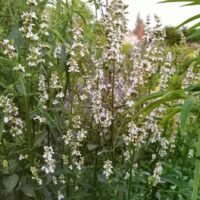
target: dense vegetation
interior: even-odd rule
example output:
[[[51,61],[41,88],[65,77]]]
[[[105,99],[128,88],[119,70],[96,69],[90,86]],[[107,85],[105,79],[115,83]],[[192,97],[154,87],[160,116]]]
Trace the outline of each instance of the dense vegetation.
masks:
[[[155,25],[153,26],[148,16],[145,26],[145,34],[141,41],[132,46],[123,42],[127,31],[125,14],[126,7],[121,0],[114,0],[107,6],[95,1],[89,1],[96,11],[94,16],[86,4],[78,0],[64,1],[9,0],[0,2],[0,145],[0,200],[30,199],[41,200],[152,200],[156,199],[177,200],[200,199],[198,192],[200,173],[199,93],[200,89],[199,59],[200,53],[189,46],[183,34],[179,32],[179,38],[175,45],[170,43],[166,39],[166,31],[163,27],[158,16],[155,16]]]

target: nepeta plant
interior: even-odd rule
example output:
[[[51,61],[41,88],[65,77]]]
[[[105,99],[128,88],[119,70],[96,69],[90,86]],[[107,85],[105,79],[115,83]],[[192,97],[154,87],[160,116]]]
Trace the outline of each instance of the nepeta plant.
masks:
[[[76,2],[65,3],[58,1],[53,7],[46,3],[41,9],[42,2],[34,0],[27,0],[26,9],[22,13],[18,34],[23,38],[21,46],[16,46],[16,41],[9,38],[2,38],[0,56],[9,63],[7,86],[1,86],[0,105],[0,140],[1,185],[0,198],[7,199],[15,198],[20,199],[110,199],[154,199],[158,194],[158,187],[165,188],[162,177],[166,162],[171,154],[175,153],[178,133],[179,121],[177,114],[180,110],[180,99],[187,97],[183,90],[169,90],[170,84],[174,77],[178,76],[178,68],[175,64],[175,54],[169,50],[165,43],[165,32],[157,15],[155,19],[156,25],[152,26],[148,16],[143,40],[133,46],[128,54],[123,53],[124,46],[123,41],[127,31],[125,13],[125,6],[121,0],[113,0],[109,5],[105,6],[105,13],[99,21],[90,22],[97,30],[101,30],[101,34],[94,36],[95,30],[91,28],[93,41],[88,40],[88,36],[86,32],[90,27],[83,23],[76,13]],[[61,25],[69,25],[61,35],[57,30],[53,18],[57,9],[70,17],[66,24],[63,18]],[[189,68],[183,81],[183,86],[190,84],[194,75],[193,70]]]

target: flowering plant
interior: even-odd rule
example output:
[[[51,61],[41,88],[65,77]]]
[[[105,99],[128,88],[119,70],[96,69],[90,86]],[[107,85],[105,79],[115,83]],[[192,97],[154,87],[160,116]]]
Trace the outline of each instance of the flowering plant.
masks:
[[[0,172],[1,182],[0,198],[5,199],[76,199],[133,199],[153,199],[160,195],[165,199],[169,193],[158,191],[174,185],[163,174],[173,163],[176,159],[173,155],[183,147],[178,147],[180,132],[179,127],[184,128],[188,112],[188,103],[192,108],[191,98],[186,99],[197,86],[190,88],[189,86],[199,80],[198,69],[193,68],[198,64],[195,60],[182,71],[178,66],[181,62],[179,53],[170,51],[165,42],[165,31],[161,25],[159,17],[155,16],[156,25],[152,27],[149,16],[147,19],[144,39],[132,47],[128,53],[123,53],[124,43],[124,37],[127,31],[125,12],[126,7],[121,0],[114,0],[107,6],[99,5],[103,12],[101,19],[87,18],[87,23],[83,20],[81,2],[56,2],[51,6],[43,1],[27,0],[25,8],[21,13],[16,37],[11,36],[3,38],[1,42],[0,59],[4,61],[1,69],[2,73],[0,88],[0,153]],[[183,37],[179,48],[187,48]],[[62,16],[61,21],[55,21],[55,14]],[[177,115],[180,111],[184,114],[180,122]],[[187,146],[190,157],[192,157],[192,149]],[[17,46],[20,37],[23,42]],[[100,29],[102,34],[95,35]],[[181,166],[179,159],[176,165]],[[190,118],[192,124],[195,118]]]

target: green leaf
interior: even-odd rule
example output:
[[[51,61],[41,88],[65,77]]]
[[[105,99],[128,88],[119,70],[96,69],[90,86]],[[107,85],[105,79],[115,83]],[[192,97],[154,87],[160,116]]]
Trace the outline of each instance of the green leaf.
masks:
[[[23,42],[23,40],[20,30],[19,32],[19,27],[18,26],[14,26],[11,31],[8,37],[8,39],[12,40],[13,38],[15,42],[15,47],[16,45],[18,52],[20,48],[20,47]]]
[[[199,30],[195,31],[195,32],[188,35],[187,38],[188,39],[194,39],[200,37],[200,31]]]
[[[61,34],[57,31],[54,29],[50,30],[53,32],[51,33],[54,33],[57,38],[62,42],[64,43],[65,41]]]
[[[43,115],[47,120],[47,124],[48,122],[49,127],[54,127],[52,126],[56,127],[60,134],[62,134],[62,131],[58,125],[58,123],[54,120],[56,119],[53,119],[51,115],[47,112],[43,110],[40,109],[38,110],[42,117]]]
[[[200,91],[200,84],[194,84],[196,85],[191,85],[184,90],[189,91],[191,92],[191,91],[195,92]]]
[[[13,190],[16,186],[19,180],[19,178],[17,174],[12,174],[14,175],[11,175],[7,177],[6,176],[3,180],[3,184],[5,188],[8,193],[12,192]]]
[[[27,96],[26,83],[23,77],[21,76],[19,80],[20,82],[20,84],[18,84],[17,83],[16,88],[20,94],[24,94],[22,95]]]
[[[134,105],[134,108],[142,104],[140,103],[145,103],[145,100],[151,100],[155,98],[157,99],[159,96],[159,99],[151,103],[144,108],[140,110],[137,114],[134,115],[134,118],[136,118],[142,114],[141,122],[147,115],[148,115],[152,112],[151,111],[157,107],[158,107],[162,104],[173,101],[174,100],[180,99],[184,99],[186,96],[184,91],[182,90],[173,90],[171,91],[167,91],[160,93],[155,93],[155,96],[151,95],[151,98],[148,98],[146,97],[145,99],[141,100]],[[150,95],[148,96],[150,97]]]
[[[156,98],[160,97],[166,93],[164,92],[158,92],[151,94],[139,99],[133,107],[137,108],[138,107],[140,106],[147,101],[152,99],[156,99]]]
[[[24,194],[29,197],[35,197],[36,196],[34,192],[33,186],[30,184],[24,184],[21,189]]]
[[[181,123],[181,131],[184,132],[185,130],[186,122],[188,118],[190,112],[194,103],[194,101],[193,97],[188,97],[190,98],[186,99],[182,108],[180,117]]]
[[[200,22],[199,22],[195,24],[189,28],[188,29],[187,31],[192,31],[192,30],[200,27]]]
[[[179,27],[184,26],[184,25],[189,23],[195,20],[200,18],[200,14],[198,14],[196,15],[191,17],[183,22],[179,25],[177,26]]]
[[[42,134],[36,138],[35,142],[33,146],[36,147],[40,147],[45,138],[46,138],[47,134],[45,133]]]
[[[175,115],[181,111],[181,108],[179,107],[174,107],[170,109],[168,114],[165,116],[163,118],[161,122],[161,125],[162,123],[165,128],[168,124],[169,120],[171,120]]]
[[[9,172],[10,170],[13,174],[15,172],[17,168],[19,163],[15,160],[10,160],[8,161],[9,165]]]
[[[174,2],[180,3],[184,3],[188,2],[188,4],[184,4],[184,6],[187,6],[192,4],[193,5],[199,5],[200,3],[200,1],[198,0],[165,0],[158,3],[176,3]]]

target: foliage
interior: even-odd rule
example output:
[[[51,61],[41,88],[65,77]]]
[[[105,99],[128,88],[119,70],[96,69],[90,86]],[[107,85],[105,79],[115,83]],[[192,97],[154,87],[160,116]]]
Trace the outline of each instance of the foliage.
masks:
[[[194,25],[190,26],[189,31],[192,31],[199,28],[200,24],[199,22],[195,22],[196,21],[198,21],[200,17],[200,14],[198,14],[193,16],[188,19],[187,19],[178,26],[179,27],[183,27],[181,26],[187,25],[192,22],[194,22],[194,23]],[[161,3],[171,3],[176,2],[187,3],[183,5],[186,6],[198,6],[200,5],[200,1],[198,0],[164,0],[166,1],[161,1]],[[190,37],[195,38],[200,36],[200,34],[199,30],[196,30],[194,35],[193,33]]]
[[[177,31],[176,27],[168,26],[169,27],[165,27],[166,33],[166,40],[167,44],[171,46],[172,44],[172,46],[174,45],[178,45],[180,43],[181,39],[181,33],[180,35],[179,31]]]
[[[0,199],[33,199],[42,200],[46,199],[97,200],[116,200],[189,199],[193,194],[193,199],[197,198],[199,174],[199,167],[195,171],[195,177],[193,181],[194,160],[193,153],[198,136],[199,104],[199,52],[191,50],[182,35],[180,42],[175,46],[168,46],[165,39],[165,32],[158,17],[155,17],[156,25],[152,26],[149,17],[146,22],[144,39],[133,46],[123,44],[124,36],[127,32],[125,15],[126,7],[121,0],[111,2],[106,8],[94,1],[94,7],[103,13],[101,18],[93,17],[87,6],[78,0],[66,1],[52,1],[50,5],[45,1],[26,0],[26,3],[19,1],[14,1],[19,9],[15,10],[14,4],[1,2],[0,12],[5,14],[9,10],[9,18],[1,18],[2,22],[0,49],[0,121]],[[195,192],[191,193],[193,187]]]

